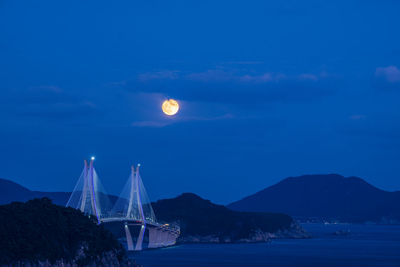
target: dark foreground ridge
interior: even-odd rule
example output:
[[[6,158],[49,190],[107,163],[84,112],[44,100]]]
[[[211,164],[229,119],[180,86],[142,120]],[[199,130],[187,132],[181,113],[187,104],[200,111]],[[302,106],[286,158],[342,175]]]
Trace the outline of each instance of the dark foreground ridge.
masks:
[[[237,211],[270,212],[281,212],[293,216],[306,219],[315,218],[327,220],[336,220],[348,222],[367,222],[390,223],[400,223],[400,192],[390,192],[379,189],[369,184],[360,178],[354,177],[350,177],[346,178],[340,175],[334,174],[328,175],[308,175],[297,177],[292,177],[285,179],[278,183],[243,199],[230,204],[228,207]]]
[[[134,266],[134,264],[129,262],[126,258],[125,251],[116,239],[106,230],[101,225],[97,225],[96,221],[84,216],[80,211],[70,208],[66,208],[52,204],[48,198],[30,200],[25,203],[16,202],[6,205],[0,206],[0,265],[10,265],[33,266],[49,264],[55,265],[70,264],[75,264],[79,266]]]
[[[153,208],[158,219],[162,221],[172,221],[179,222],[181,230],[180,242],[213,242],[217,243],[228,242],[258,242],[267,241],[272,238],[286,237],[299,238],[307,237],[306,233],[296,224],[290,216],[284,214],[276,213],[237,212],[229,209],[224,206],[214,204],[192,193],[185,193],[175,198],[160,200],[152,204]]]

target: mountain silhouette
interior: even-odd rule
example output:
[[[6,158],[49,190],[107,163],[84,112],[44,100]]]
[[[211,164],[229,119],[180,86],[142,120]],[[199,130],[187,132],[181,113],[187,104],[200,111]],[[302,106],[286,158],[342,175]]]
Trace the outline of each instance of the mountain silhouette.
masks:
[[[23,202],[36,198],[41,198],[46,197],[52,200],[53,203],[59,205],[63,206],[67,203],[70,193],[68,192],[48,192],[32,191],[16,183],[9,180],[4,179],[0,179],[0,205],[9,203],[14,201],[18,201]]]
[[[264,212],[278,212],[288,214],[295,217],[308,218],[334,219],[351,222],[363,222],[367,221],[380,222],[400,222],[400,191],[390,192],[379,189],[371,185],[360,178],[356,177],[350,177],[346,178],[340,175],[334,174],[327,175],[306,175],[298,177],[289,177],[276,184],[254,194],[232,203],[227,206],[231,209],[241,211]]]
[[[32,191],[16,183],[9,180],[4,179],[0,179],[0,205],[7,204],[15,201],[24,202],[36,198],[49,198],[52,202],[54,204],[62,206],[65,206],[72,192],[52,192]],[[112,206],[118,198],[117,196],[108,194],[108,198]]]

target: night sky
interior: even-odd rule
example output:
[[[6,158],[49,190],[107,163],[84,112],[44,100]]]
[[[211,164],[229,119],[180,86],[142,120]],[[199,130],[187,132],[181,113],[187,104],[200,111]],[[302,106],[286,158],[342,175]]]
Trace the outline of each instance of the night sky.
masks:
[[[0,177],[13,180],[33,190],[52,191],[71,191],[80,175],[84,159],[94,155],[97,172],[108,193],[118,194],[129,174],[131,164],[142,163],[142,177],[149,195],[153,200],[175,196],[183,192],[192,192],[218,203],[228,203],[267,187],[286,177],[307,174],[338,173],[347,176],[358,176],[383,189],[400,191],[400,0],[331,1],[306,0],[244,1],[221,0],[205,1],[132,1],[27,1],[1,0],[0,5]],[[168,98],[177,99],[182,107],[175,117],[168,117],[161,112],[161,103]]]

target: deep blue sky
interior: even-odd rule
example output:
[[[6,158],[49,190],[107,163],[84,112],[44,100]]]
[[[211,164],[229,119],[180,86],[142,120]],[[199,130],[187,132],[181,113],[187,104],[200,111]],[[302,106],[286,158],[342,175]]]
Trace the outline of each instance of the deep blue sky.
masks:
[[[108,192],[118,194],[129,174],[130,163],[142,163],[142,176],[150,197],[154,200],[190,191],[219,203],[227,203],[262,189],[288,176],[319,173],[338,173],[347,176],[360,176],[376,186],[388,190],[400,190],[400,2],[396,0],[330,1],[281,0],[271,1],[187,1],[25,1],[3,0],[0,4],[0,177],[13,180],[32,189],[47,191],[71,191],[81,171],[83,159],[95,154],[97,171]],[[182,109],[176,117],[167,118],[160,111],[161,102],[168,97],[178,99]]]

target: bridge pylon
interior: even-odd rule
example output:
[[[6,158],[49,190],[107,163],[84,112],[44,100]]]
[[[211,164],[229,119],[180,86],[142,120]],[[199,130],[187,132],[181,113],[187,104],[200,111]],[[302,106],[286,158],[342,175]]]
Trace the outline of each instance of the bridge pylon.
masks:
[[[138,164],[135,171],[134,165],[131,168],[131,172],[127,181],[121,193],[112,210],[112,216],[114,217],[125,218],[131,220],[140,221],[145,223],[149,222],[156,223],[156,219],[151,203],[144,186],[141,178],[139,170],[140,164]]]
[[[103,218],[107,217],[110,213],[111,207],[109,199],[107,194],[103,189],[100,182],[97,174],[93,165],[94,161],[93,156],[89,164],[84,159],[84,166],[83,170],[73,191],[66,205],[67,207],[71,207],[77,209],[86,214],[92,216],[96,217],[99,222]]]
[[[128,243],[128,250],[142,250],[143,241],[146,230],[146,226],[148,223],[152,224],[156,223],[156,218],[149,199],[143,184],[139,171],[140,164],[137,164],[136,171],[134,166],[131,167],[131,172],[127,182],[112,210],[112,216],[116,218],[123,218],[132,222],[140,226],[139,234],[136,239],[136,244],[134,248]],[[129,229],[126,229],[126,237],[127,241],[132,240]],[[129,228],[129,225],[125,226]]]

